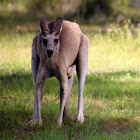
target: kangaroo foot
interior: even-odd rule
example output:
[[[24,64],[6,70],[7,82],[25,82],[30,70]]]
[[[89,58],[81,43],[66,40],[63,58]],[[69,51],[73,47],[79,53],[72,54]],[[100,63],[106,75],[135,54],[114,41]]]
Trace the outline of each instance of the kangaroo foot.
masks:
[[[59,118],[57,121],[57,126],[60,127],[61,127],[62,121],[63,120]]]
[[[34,119],[32,120],[27,123],[26,122],[26,126],[33,126],[39,124],[37,125],[42,126],[42,119]]]
[[[79,114],[78,116],[77,114],[76,120],[77,122],[83,124],[83,123],[85,119],[83,114]]]

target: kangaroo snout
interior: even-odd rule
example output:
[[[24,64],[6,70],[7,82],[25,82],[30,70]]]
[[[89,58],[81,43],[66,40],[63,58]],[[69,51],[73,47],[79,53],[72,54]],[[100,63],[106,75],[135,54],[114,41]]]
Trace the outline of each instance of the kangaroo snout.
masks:
[[[48,49],[50,50],[47,50],[47,54],[50,59],[53,55],[54,51],[52,49]]]

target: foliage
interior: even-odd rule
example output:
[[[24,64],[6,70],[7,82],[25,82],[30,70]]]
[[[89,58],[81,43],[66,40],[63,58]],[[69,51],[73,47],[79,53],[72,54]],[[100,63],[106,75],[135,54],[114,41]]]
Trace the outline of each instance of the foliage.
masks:
[[[26,3],[26,4],[30,11],[38,11],[43,12],[41,11],[46,11],[46,9],[50,9],[51,11],[55,11],[55,9],[56,9],[58,4],[60,4],[61,0],[33,0],[35,1],[29,0],[31,1]]]
[[[114,1],[110,0],[86,0],[82,1],[80,8],[80,15],[84,17],[86,19],[92,16],[93,16],[97,9],[97,7],[99,11],[100,10],[106,14],[108,16],[111,14],[113,9],[112,8],[112,2]]]
[[[114,20],[114,16],[115,18],[120,14],[126,17],[126,16],[132,19],[136,22],[139,21],[139,15],[140,11],[139,8],[140,4],[138,0],[92,0],[76,0],[78,1],[71,0],[73,1],[67,0],[21,0],[1,0],[0,3],[0,11],[8,11],[13,12],[32,13],[38,13],[42,14],[42,12],[46,13],[46,15],[55,15],[59,16],[72,17],[72,19],[76,18],[83,18],[87,20],[92,18],[97,15],[97,17],[104,15],[106,18],[110,18],[111,16]]]

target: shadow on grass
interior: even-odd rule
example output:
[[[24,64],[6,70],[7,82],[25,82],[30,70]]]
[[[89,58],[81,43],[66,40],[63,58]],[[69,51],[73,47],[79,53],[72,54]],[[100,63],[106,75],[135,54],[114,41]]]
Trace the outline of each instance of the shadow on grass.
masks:
[[[54,101],[46,106],[48,107],[42,107],[43,126],[41,128],[39,127],[31,128],[25,127],[25,123],[30,120],[32,115],[31,104],[29,103],[31,99],[31,92],[33,98],[33,78],[31,73],[17,73],[10,75],[0,75],[0,89],[1,93],[0,94],[1,98],[0,111],[0,132],[1,132],[0,136],[11,137],[23,138],[24,139],[27,135],[31,138],[35,138],[34,135],[38,135],[42,132],[47,131],[51,133],[54,128],[54,133],[60,132],[64,139],[75,138],[89,137],[89,135],[94,136],[101,133],[113,134],[114,132],[121,133],[128,133],[133,130],[138,130],[139,122],[123,118],[109,118],[107,119],[102,117],[96,118],[87,117],[83,125],[75,124],[75,121],[70,120],[66,121],[66,125],[63,125],[61,129],[56,128],[56,124],[59,113],[59,105],[58,101]],[[120,96],[127,95],[133,97],[139,96],[140,87],[139,86],[139,81],[136,80],[140,76],[139,72],[127,71],[119,71],[121,72],[109,73],[95,73],[91,75],[87,75],[85,87],[85,92],[84,96],[88,98],[93,98],[97,97],[102,99],[104,98],[108,98],[111,100],[115,98]],[[53,78],[49,79],[45,86],[45,92],[51,95],[58,96],[59,88],[59,84],[57,80]],[[78,86],[76,77],[75,75],[74,86],[74,90]]]
[[[105,133],[108,135],[113,135],[115,133],[126,134],[132,131],[138,130],[139,126],[140,123],[134,120],[132,121],[129,120],[124,118],[108,118],[108,119],[101,117],[103,118],[87,118],[84,123],[83,125],[79,124],[78,124],[74,122],[67,124],[62,128],[64,129],[63,132],[66,128],[68,135],[71,135],[71,137],[85,138],[86,140],[86,136],[88,139],[88,136],[93,137],[91,136],[101,135]],[[71,133],[69,133],[69,131],[71,128]]]
[[[27,137],[30,139],[44,139],[48,138],[53,139],[58,139],[59,135],[62,139],[86,139],[94,137],[100,138],[101,135],[116,136],[118,134],[123,136],[129,134],[129,133],[134,131],[139,132],[139,125],[140,123],[134,120],[130,120],[123,118],[108,118],[108,119],[101,117],[103,118],[86,118],[86,119],[83,125],[79,124],[74,121],[69,119],[65,120],[65,124],[63,124],[61,128],[58,128],[56,124],[58,116],[56,114],[54,108],[54,110],[50,112],[47,110],[48,111],[46,116],[43,116],[43,124],[41,127],[36,125],[37,126],[29,127],[31,126],[27,126],[24,124],[32,118],[29,118],[30,113],[26,110],[24,113],[20,111],[15,111],[13,110],[5,112],[5,111],[0,112],[0,137],[3,138],[7,138],[26,139]]]
[[[1,91],[1,95],[9,95],[13,94],[13,95],[20,92],[20,93],[23,92],[24,94],[24,90],[30,92],[32,89],[33,91],[33,82],[31,73],[13,73],[15,74],[0,75],[0,80],[1,84],[0,87]]]
[[[100,97],[112,99],[117,97],[115,96],[124,96],[122,95],[134,96],[139,97],[140,85],[139,87],[140,81],[139,82],[140,73],[137,71],[130,71],[130,70],[128,71],[111,72],[107,73],[94,73],[90,75],[87,75],[85,87],[85,93],[87,97]]]
[[[34,92],[34,90],[33,77],[31,73],[14,73],[16,74],[0,75],[0,84],[1,82],[0,88],[1,92],[0,95],[2,96],[6,95],[11,94],[15,95],[17,92],[17,95],[22,93],[26,93],[25,97],[26,96],[29,95],[29,94]],[[45,92],[51,92],[51,94],[55,93],[56,92],[56,88],[59,86],[59,82],[55,79],[57,78],[50,78],[50,79],[46,81],[45,88]]]
[[[109,73],[94,73],[91,75],[87,75],[86,81],[85,84],[85,96],[89,96],[87,95],[94,96],[103,96],[107,98],[113,97],[114,95],[115,94],[119,96],[124,94],[136,96],[138,95],[140,90],[139,83],[140,81],[138,80],[140,76],[140,74],[139,72],[131,71],[119,71],[121,72]],[[33,83],[33,78],[32,73],[19,72],[19,73],[10,74],[4,75],[0,75],[0,81],[1,85],[0,86],[1,92],[0,94],[3,95],[7,94],[11,94],[10,91],[14,91],[14,93],[18,92],[23,93],[27,92],[26,96],[27,95],[31,93],[33,93],[34,88]],[[50,92],[52,94],[56,93],[56,89],[58,92],[59,87],[59,83],[57,79],[56,81],[56,78],[50,78],[50,79],[46,81],[44,94],[45,93]],[[76,89],[78,85],[77,76],[75,76],[74,81],[73,88]],[[112,93],[112,97],[111,95]]]

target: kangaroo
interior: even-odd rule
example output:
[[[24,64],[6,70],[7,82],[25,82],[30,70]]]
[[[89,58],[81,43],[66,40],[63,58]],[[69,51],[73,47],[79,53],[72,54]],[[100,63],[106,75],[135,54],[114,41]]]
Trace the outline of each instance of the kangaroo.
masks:
[[[79,86],[78,109],[76,120],[81,123],[85,122],[84,121],[83,104],[83,97],[84,85],[86,77],[88,65],[88,48],[89,40],[86,35],[82,33],[78,24],[68,21],[62,20],[59,16],[55,21],[48,23],[45,17],[40,17],[40,33],[34,37],[32,47],[32,53],[31,64],[34,81],[34,106],[33,119],[28,123],[33,124],[37,124],[42,125],[41,110],[41,102],[42,102],[44,82],[50,77],[55,76],[59,80],[60,84],[60,115],[57,122],[58,126],[61,126],[63,120],[63,116],[69,116],[69,100],[72,88],[74,76],[74,69],[76,64],[76,68]]]

